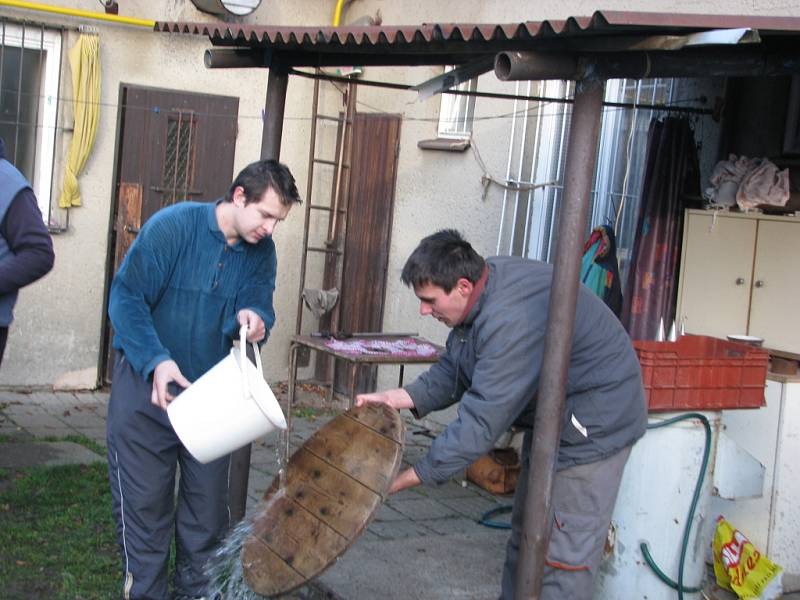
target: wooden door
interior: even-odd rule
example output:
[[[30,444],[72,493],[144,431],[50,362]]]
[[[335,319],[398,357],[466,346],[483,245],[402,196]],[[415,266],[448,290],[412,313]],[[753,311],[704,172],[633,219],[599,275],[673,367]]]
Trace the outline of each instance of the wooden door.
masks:
[[[680,287],[678,322],[684,319],[686,332],[724,338],[729,334],[743,334],[747,331],[750,290],[757,223],[755,219],[718,216],[690,212],[686,218]]]
[[[110,252],[106,290],[110,290],[110,283],[139,229],[155,212],[164,207],[184,200],[213,201],[225,194],[233,178],[233,168],[238,116],[238,98],[172,91],[123,85],[120,92],[121,110],[117,144],[116,187],[113,226],[110,236]],[[104,361],[100,372],[105,374],[105,382],[110,382],[112,328],[106,317],[103,336]]]
[[[338,332],[376,332],[382,330],[385,291],[388,266],[401,120],[399,115],[376,113],[358,113],[354,121],[351,161],[348,191],[347,217],[345,231],[342,280],[339,301]],[[377,367],[361,367],[356,388],[358,392],[374,389]],[[337,390],[349,391],[349,371],[344,364],[337,364],[336,371]],[[324,380],[326,371],[324,364],[318,363],[317,376]]]
[[[782,222],[764,219],[758,221],[758,230],[751,297],[749,334],[764,338],[764,345],[769,348],[800,354],[800,312],[797,305],[800,298],[800,279],[797,275],[794,257],[800,256],[800,222]]]

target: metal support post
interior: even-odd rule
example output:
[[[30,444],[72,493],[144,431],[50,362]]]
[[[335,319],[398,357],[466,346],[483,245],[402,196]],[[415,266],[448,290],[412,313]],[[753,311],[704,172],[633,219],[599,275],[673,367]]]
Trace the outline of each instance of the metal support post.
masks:
[[[262,138],[261,157],[279,160],[286,95],[288,84],[288,70],[275,60],[269,70],[267,96],[265,103],[265,114]],[[229,500],[232,524],[238,522],[245,516],[250,465],[251,444],[248,444],[231,454]]]
[[[269,70],[267,95],[265,105],[265,111],[262,137],[261,158],[279,160],[281,144],[285,105],[288,83],[288,69],[277,60],[273,60],[272,64]]]
[[[531,467],[528,477],[528,493],[525,501],[524,522],[517,568],[515,599],[538,600],[541,591],[542,579],[552,523],[552,490],[557,462],[577,299],[582,248],[584,240],[600,125],[604,86],[602,81],[577,81],[565,170],[563,204],[561,208],[543,360],[531,447]]]

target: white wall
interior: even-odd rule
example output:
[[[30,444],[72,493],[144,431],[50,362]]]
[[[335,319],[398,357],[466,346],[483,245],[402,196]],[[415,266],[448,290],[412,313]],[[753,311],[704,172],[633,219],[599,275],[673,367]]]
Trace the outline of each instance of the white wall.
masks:
[[[239,123],[234,172],[259,157],[267,73],[263,70],[208,70],[203,67],[203,51],[211,45],[205,37],[156,33],[144,28],[124,27],[81,19],[0,7],[0,15],[66,27],[66,49],[77,39],[77,25],[89,22],[100,30],[103,79],[101,121],[97,141],[80,181],[85,205],[70,211],[68,232],[54,236],[57,265],[45,279],[22,290],[3,365],[0,369],[0,386],[85,388],[95,386],[99,364],[108,238],[113,196],[113,173],[120,83],[239,96]],[[448,330],[435,321],[419,317],[413,294],[398,281],[403,262],[421,237],[443,227],[458,227],[482,254],[494,254],[503,193],[493,187],[482,201],[481,171],[472,149],[460,154],[419,150],[416,142],[435,137],[439,98],[418,102],[414,94],[361,87],[358,110],[394,112],[403,116],[384,325],[384,331],[414,331],[442,343]],[[384,25],[432,22],[513,22],[591,14],[597,4],[581,0],[496,1],[464,0],[457,2],[361,0],[352,4],[343,22],[381,11]],[[264,354],[269,380],[286,379],[288,337],[294,333],[303,222],[303,209],[296,209],[275,234],[279,255],[279,272],[275,301],[278,320]],[[281,158],[295,173],[301,193],[305,194],[310,122],[312,82],[293,76],[289,82]],[[480,99],[477,103],[474,142],[492,176],[505,177],[512,101]],[[290,3],[263,2],[253,15],[236,22],[302,26],[328,24],[335,0],[296,0]],[[784,0],[673,0],[670,11],[757,14],[800,14],[800,7]],[[197,12],[188,0],[173,0],[159,3],[143,0],[126,0],[119,5],[122,15],[166,21],[216,21],[216,17]],[[441,68],[366,68],[363,78],[416,84],[441,72]],[[609,10],[663,10],[663,2],[607,0],[602,7]],[[60,167],[72,136],[63,130],[57,140],[56,198],[60,189]],[[514,84],[502,84],[489,73],[480,78],[479,90],[513,93]],[[95,0],[57,1],[47,4],[90,11],[103,10]],[[68,68],[64,57],[62,99],[71,98]],[[63,128],[71,127],[70,109],[65,104],[58,124]],[[396,376],[396,370],[383,370],[381,384],[387,386]],[[332,107],[336,95],[326,91],[323,101]],[[55,208],[54,216],[64,224],[65,213]]]

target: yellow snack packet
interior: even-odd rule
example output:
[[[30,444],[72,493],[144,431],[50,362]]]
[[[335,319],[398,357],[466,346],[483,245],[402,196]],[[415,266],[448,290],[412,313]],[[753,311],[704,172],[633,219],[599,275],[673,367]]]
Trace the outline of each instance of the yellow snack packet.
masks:
[[[717,520],[717,525],[713,541],[714,572],[719,586],[732,591],[743,600],[775,600],[782,595],[781,568],[759,552],[751,542],[744,535],[721,516]]]

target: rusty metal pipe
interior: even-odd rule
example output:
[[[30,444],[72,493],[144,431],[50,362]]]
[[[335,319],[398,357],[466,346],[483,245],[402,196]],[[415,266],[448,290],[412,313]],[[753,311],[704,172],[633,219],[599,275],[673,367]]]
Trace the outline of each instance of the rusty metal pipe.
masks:
[[[525,501],[523,528],[516,578],[515,600],[539,599],[552,522],[552,487],[556,469],[566,393],[566,382],[570,357],[579,284],[580,262],[587,221],[600,125],[604,87],[603,81],[579,81],[576,87],[565,169],[563,205],[560,212],[558,234],[540,381],[530,453],[532,466],[528,475],[528,493]]]
[[[552,54],[540,52],[506,51],[498,53],[495,58],[495,64],[494,68],[497,78],[504,81],[529,80],[568,80],[576,78],[578,70],[578,62],[575,56],[567,54]]]
[[[204,66],[209,69],[228,68],[243,68],[266,67],[265,54],[263,50],[251,49],[207,49],[204,53]]]
[[[712,55],[707,49],[693,48],[671,51],[614,52],[596,53],[589,55],[512,51],[498,53],[495,58],[495,75],[503,81],[559,79],[564,80],[605,79],[623,78],[642,79],[664,77],[700,77],[775,76],[800,73],[800,56],[783,53],[770,53],[750,47],[717,48]]]

